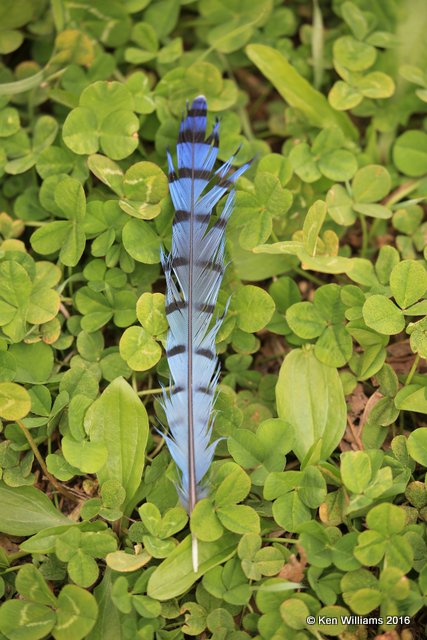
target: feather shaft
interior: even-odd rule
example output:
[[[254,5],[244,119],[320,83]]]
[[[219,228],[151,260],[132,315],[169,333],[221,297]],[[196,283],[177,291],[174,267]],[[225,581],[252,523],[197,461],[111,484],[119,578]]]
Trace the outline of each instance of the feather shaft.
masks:
[[[217,156],[219,140],[218,134],[219,124],[217,120],[210,135],[205,140],[207,106],[204,96],[199,96],[193,102],[181,124],[177,147],[177,170],[168,151],[170,193],[176,212],[173,224],[171,253],[167,256],[162,253],[162,263],[166,278],[166,309],[169,325],[166,353],[169,365],[172,385],[169,393],[164,389],[162,402],[169,427],[165,440],[174,461],[180,472],[180,479],[177,487],[181,501],[190,515],[199,499],[206,494],[204,480],[213,458],[216,443],[210,443],[213,420],[212,414],[215,391],[219,376],[219,369],[215,346],[215,339],[222,319],[212,321],[224,269],[224,254],[225,228],[234,204],[234,181],[248,168],[249,162],[230,175],[229,171],[234,156],[217,170],[213,170]],[[221,214],[212,225],[211,217],[213,208],[228,191],[228,196]],[[198,555],[197,538],[192,536],[192,560],[194,572],[198,570]],[[215,181],[209,189],[209,183]]]

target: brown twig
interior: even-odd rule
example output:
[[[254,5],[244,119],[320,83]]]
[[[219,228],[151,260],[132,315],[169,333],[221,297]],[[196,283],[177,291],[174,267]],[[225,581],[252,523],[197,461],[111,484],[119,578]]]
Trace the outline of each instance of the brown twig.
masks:
[[[61,495],[74,502],[80,502],[79,498],[61,484],[48,470],[41,454],[30,432],[24,424],[20,420],[16,420],[16,422],[22,431],[42,470],[44,475],[50,483]]]

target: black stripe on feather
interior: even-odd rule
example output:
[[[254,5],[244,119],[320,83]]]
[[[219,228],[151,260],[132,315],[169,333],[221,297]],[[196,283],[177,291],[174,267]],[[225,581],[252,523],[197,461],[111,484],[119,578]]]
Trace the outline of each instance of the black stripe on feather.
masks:
[[[210,360],[212,360],[215,358],[215,354],[209,349],[203,348],[200,348],[196,349],[196,354],[204,357]]]
[[[207,109],[205,108],[190,108],[187,113],[189,117],[202,117],[207,115]]]
[[[188,304],[188,302],[184,300],[178,300],[172,302],[166,306],[165,310],[167,315],[171,313],[176,310],[179,310],[187,308]]]
[[[186,349],[185,345],[175,345],[174,347],[169,350],[166,351],[166,355],[168,359],[176,355],[187,352],[186,351]]]
[[[205,133],[203,129],[197,130],[191,128],[187,129],[180,130],[178,138],[178,144],[183,143],[205,143]]]

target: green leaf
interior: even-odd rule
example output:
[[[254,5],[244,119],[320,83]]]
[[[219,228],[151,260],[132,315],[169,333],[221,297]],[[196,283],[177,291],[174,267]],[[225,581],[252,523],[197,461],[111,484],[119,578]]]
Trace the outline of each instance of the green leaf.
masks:
[[[337,370],[319,362],[315,356],[312,349],[294,349],[286,357],[281,367],[276,392],[278,415],[290,423],[294,431],[294,451],[301,462],[312,445],[322,440],[321,451],[322,459],[327,458],[339,443],[346,427],[346,407],[341,382]]]
[[[139,554],[134,555],[123,551],[115,551],[108,554],[106,558],[107,565],[113,570],[119,572],[124,572],[126,573],[135,571],[144,566],[151,560],[151,556],[144,550]]]
[[[364,97],[376,99],[388,98],[392,96],[395,90],[395,84],[391,76],[380,71],[374,71],[367,74],[359,80],[357,82],[357,87]]]
[[[422,131],[410,130],[405,132],[397,138],[393,148],[393,161],[398,170],[404,174],[411,177],[418,177],[427,173],[427,134]]]
[[[362,493],[367,487],[371,481],[372,474],[371,461],[369,455],[363,451],[349,451],[341,454],[341,475],[344,485],[353,493]]]
[[[76,154],[95,154],[100,147],[112,160],[120,160],[130,155],[138,145],[138,134],[139,122],[133,111],[134,104],[132,95],[125,85],[117,82],[98,81],[85,88],[80,97],[79,106],[71,111],[64,122],[63,131],[63,138],[66,145]]]
[[[376,294],[369,297],[365,302],[363,308],[363,317],[367,326],[382,334],[389,335],[394,335],[399,333],[404,329],[405,321],[403,314],[394,303],[383,295]]]
[[[201,541],[210,542],[220,539],[224,532],[224,530],[217,516],[213,505],[210,500],[205,498],[198,501],[193,510],[191,516],[190,527],[193,534]]]
[[[12,135],[18,132],[20,128],[19,114],[17,110],[9,107],[1,110],[0,113],[0,138],[7,137]]]
[[[147,587],[147,594],[154,599],[162,601],[168,600],[184,593],[203,575],[209,570],[231,558],[235,552],[237,541],[236,535],[226,532],[218,541],[212,542],[198,541],[198,547],[199,567],[197,573],[193,571],[191,547],[191,536],[187,536],[178,546],[167,559],[160,564],[150,576]]]
[[[413,260],[404,260],[396,265],[393,269],[390,276],[390,286],[392,294],[400,307],[404,309],[418,301],[425,293],[427,289],[427,272],[421,262],[417,262]]]
[[[326,482],[319,468],[312,466],[307,466],[304,471],[302,477],[299,491],[299,495],[303,502],[310,508],[317,508],[325,499],[327,495],[327,491]]]
[[[31,408],[31,399],[26,389],[12,382],[0,382],[0,417],[6,420],[17,420],[26,416],[29,412]]]
[[[344,149],[335,149],[321,156],[318,163],[319,168],[323,175],[329,179],[335,181],[343,181],[350,180],[354,175],[358,167],[357,160],[353,153]]]
[[[88,166],[98,179],[111,188],[117,195],[122,196],[124,193],[122,184],[124,175],[123,171],[117,163],[100,154],[95,154],[88,157]]]
[[[104,640],[126,640],[125,635],[125,619],[121,616],[112,599],[112,571],[107,567],[102,581],[94,590],[94,594],[96,598],[98,606],[98,615],[95,625],[87,636],[87,640],[97,640],[101,638]]]
[[[99,145],[97,133],[97,120],[95,114],[86,108],[78,107],[70,112],[67,117],[63,127],[63,139],[67,146],[76,154],[92,154],[98,152]]]
[[[339,64],[352,71],[364,71],[374,64],[377,54],[376,48],[371,45],[362,42],[351,36],[342,36],[335,41],[333,47],[334,60]]]
[[[320,336],[326,327],[327,323],[318,312],[316,307],[310,302],[300,302],[293,305],[286,311],[286,319],[291,329],[299,336],[305,339],[312,339]]]
[[[291,598],[284,601],[280,607],[280,614],[286,626],[290,627],[292,629],[297,630],[304,629],[306,625],[306,621],[309,616],[310,611],[307,605],[303,601]]]
[[[258,515],[254,509],[246,505],[227,505],[217,508],[217,514],[220,521],[223,526],[230,531],[241,534],[250,533],[260,533],[260,521]]]
[[[154,293],[144,292],[138,300],[136,310],[138,319],[141,324],[151,335],[156,336],[165,332],[168,327],[168,323],[165,312],[165,296],[160,293]]]
[[[46,637],[55,625],[56,617],[55,612],[47,606],[14,599],[4,603],[0,609],[0,631],[10,640],[38,640]]]
[[[399,533],[404,529],[406,518],[404,509],[389,503],[385,503],[373,507],[369,512],[366,519],[367,524],[370,529],[380,532],[385,536],[388,536]]]
[[[118,480],[126,491],[126,506],[130,503],[140,485],[145,459],[145,451],[148,435],[148,417],[144,406],[130,385],[122,378],[116,378],[104,391],[99,399],[94,402],[88,410],[85,417],[85,428],[89,435],[91,442],[103,444],[107,449],[108,454],[106,463],[97,473],[98,479],[101,484],[108,480]]]
[[[309,209],[305,218],[303,228],[303,240],[306,251],[313,256],[316,254],[316,248],[319,235],[322,226],[326,215],[327,209],[326,203],[318,199]]]
[[[215,492],[215,503],[217,507],[229,506],[237,503],[243,501],[250,491],[251,484],[249,476],[237,465],[231,462],[227,462],[227,474]]]
[[[147,264],[156,264],[160,262],[160,252],[161,240],[150,223],[139,220],[133,219],[128,221],[123,229],[123,233],[122,237],[123,245],[129,255],[139,262]]]
[[[56,597],[49,588],[44,578],[34,565],[26,564],[18,572],[15,585],[21,596],[25,599],[40,604],[52,606],[56,605],[57,601]]]
[[[288,531],[293,532],[298,531],[299,526],[308,520],[312,517],[310,509],[306,505],[301,499],[297,491],[292,491],[280,497],[273,503],[273,516],[278,525]]]
[[[272,317],[275,307],[274,302],[267,292],[260,288],[252,285],[248,285],[239,288],[233,299],[232,305],[238,316],[237,322],[240,329],[249,333],[258,331],[266,326]]]
[[[249,58],[272,83],[284,99],[292,106],[302,111],[312,125],[322,128],[334,125],[340,127],[345,135],[353,139],[357,139],[357,132],[347,115],[335,112],[322,94],[314,89],[292,66],[281,53],[271,47],[260,44],[251,44],[246,47],[246,52]]]
[[[86,208],[86,203],[84,191],[82,185],[75,179],[70,177],[66,177],[58,183],[55,189],[54,196],[55,202],[64,214],[67,219],[81,222],[85,216]]]
[[[355,87],[351,86],[346,82],[340,80],[335,82],[329,93],[328,98],[331,107],[338,111],[345,111],[353,108],[362,103],[363,97],[360,91]]]
[[[69,436],[62,437],[62,451],[65,459],[69,464],[85,473],[96,473],[105,465],[107,458],[107,450],[103,443],[91,442],[84,440],[79,441]]]
[[[401,389],[396,396],[395,401],[395,406],[399,409],[423,413],[427,413],[427,389],[425,386],[413,385],[408,385]]]
[[[77,586],[71,585],[65,585],[58,596],[57,621],[52,633],[55,640],[81,640],[86,637],[94,626],[97,619],[98,611],[98,606],[94,596],[89,592]]]
[[[385,197],[389,192],[391,185],[391,179],[387,169],[380,165],[368,165],[358,170],[352,181],[352,186],[353,196],[357,203],[373,203]]]
[[[324,633],[331,636],[339,636],[345,633],[347,625],[343,621],[344,616],[348,616],[349,612],[347,609],[341,606],[333,605],[329,605],[321,608],[317,614],[318,623],[314,627],[318,633]],[[336,619],[338,622],[334,623]],[[330,620],[334,621],[329,623]],[[324,620],[326,624],[323,623]]]
[[[328,209],[328,213],[337,224],[348,226],[352,225],[355,221],[356,217],[352,207],[352,200],[343,186],[336,184],[327,192],[326,201]]]
[[[411,457],[417,462],[427,468],[427,428],[425,427],[414,429],[414,431],[409,435],[407,442],[408,451]]]
[[[38,532],[45,528],[52,527],[59,525],[70,524],[70,520],[60,513],[46,495],[40,491],[32,487],[28,487],[24,486],[13,488],[6,485],[0,480],[0,527],[1,531],[10,535],[23,536],[28,536]]]
[[[119,347],[121,356],[134,371],[144,371],[152,368],[160,360],[162,353],[161,345],[142,327],[133,326],[125,330],[120,340]]]
[[[77,550],[68,563],[67,568],[70,578],[78,585],[82,587],[90,587],[97,579],[99,575],[99,571],[97,563],[92,557],[85,553],[80,549]]]

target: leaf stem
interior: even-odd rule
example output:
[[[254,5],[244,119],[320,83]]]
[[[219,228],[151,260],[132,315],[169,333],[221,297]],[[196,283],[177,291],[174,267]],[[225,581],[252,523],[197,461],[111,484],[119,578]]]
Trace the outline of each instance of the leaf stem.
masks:
[[[289,543],[294,544],[298,543],[298,539],[294,539],[282,537],[276,538],[270,537],[266,536],[268,537],[262,537],[262,541],[269,542]]]
[[[144,396],[153,394],[159,394],[163,393],[163,388],[154,388],[150,389],[145,389],[136,393],[139,397]],[[168,391],[172,388],[169,386],[164,388],[165,391]]]
[[[361,226],[362,232],[362,237],[361,258],[365,258],[367,253],[368,247],[368,230],[366,220],[364,215],[363,214],[359,214],[359,218]]]
[[[410,384],[417,369],[419,364],[420,359],[420,355],[418,353],[415,358],[411,368],[405,381],[405,386],[409,385]]]
[[[299,275],[303,277],[317,285],[321,286],[325,283],[320,279],[315,276],[299,267],[294,267],[293,270]]]
[[[79,498],[62,486],[58,481],[48,470],[41,454],[30,432],[21,420],[16,420],[16,422],[22,431],[42,470],[44,475],[50,483],[60,493],[66,498],[75,502],[80,502]]]

